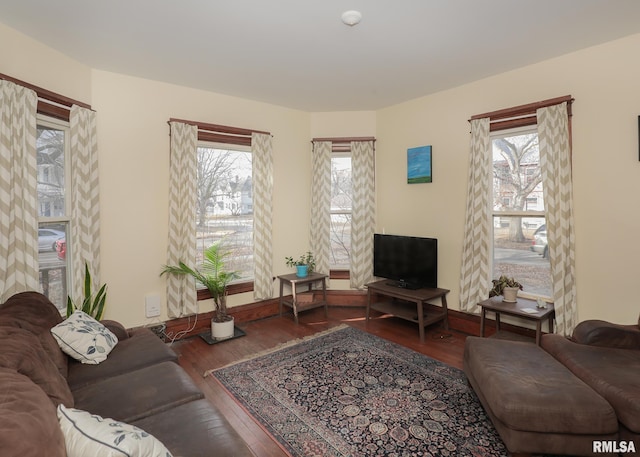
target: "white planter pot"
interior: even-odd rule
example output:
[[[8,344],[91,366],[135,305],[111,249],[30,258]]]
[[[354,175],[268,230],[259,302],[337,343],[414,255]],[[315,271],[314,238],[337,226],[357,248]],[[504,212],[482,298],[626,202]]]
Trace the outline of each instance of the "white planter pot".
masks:
[[[234,335],[234,319],[231,317],[230,321],[222,322],[215,322],[212,318],[211,325],[211,337],[218,340],[230,338]]]
[[[502,292],[503,294],[503,300],[506,302],[513,303],[517,302],[517,295],[519,288],[515,287],[505,287]]]

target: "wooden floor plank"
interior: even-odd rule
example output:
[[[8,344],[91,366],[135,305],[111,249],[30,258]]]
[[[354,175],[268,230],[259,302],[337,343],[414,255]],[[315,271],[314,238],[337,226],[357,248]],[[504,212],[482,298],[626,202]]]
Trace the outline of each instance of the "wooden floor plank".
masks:
[[[246,336],[212,345],[209,345],[198,336],[174,342],[172,346],[179,356],[179,363],[195,381],[210,402],[217,407],[247,443],[257,457],[282,457],[287,455],[274,440],[235,401],[212,376],[202,377],[206,371],[230,364],[298,338],[303,338],[342,324],[346,324],[407,347],[452,366],[462,368],[462,359],[466,335],[455,331],[445,331],[439,324],[426,328],[424,343],[420,343],[416,324],[372,311],[372,318],[367,322],[364,317],[364,309],[355,307],[331,307],[327,319],[322,309],[314,309],[300,313],[298,326],[294,322],[291,313],[281,316],[242,324],[238,326],[246,332]]]

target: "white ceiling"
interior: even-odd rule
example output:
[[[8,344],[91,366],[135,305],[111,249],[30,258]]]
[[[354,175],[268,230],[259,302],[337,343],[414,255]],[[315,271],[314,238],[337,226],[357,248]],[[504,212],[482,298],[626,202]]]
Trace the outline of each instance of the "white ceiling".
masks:
[[[640,0],[230,0],[0,0],[0,22],[33,38],[93,68],[178,84],[312,112],[378,109],[594,45],[640,32]],[[362,23],[353,27],[345,26],[340,19],[342,12],[353,9],[363,12]]]

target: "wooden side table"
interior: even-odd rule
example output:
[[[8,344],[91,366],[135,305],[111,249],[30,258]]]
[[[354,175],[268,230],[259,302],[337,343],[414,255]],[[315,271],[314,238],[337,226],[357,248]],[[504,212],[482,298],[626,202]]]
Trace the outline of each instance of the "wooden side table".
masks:
[[[388,284],[389,280],[381,280],[367,284],[368,294],[366,312],[366,320],[368,321],[371,308],[418,324],[419,330],[420,341],[424,343],[424,327],[443,320],[443,327],[448,331],[448,311],[446,297],[449,290],[437,288],[408,289],[396,287]],[[424,309],[424,304],[433,299],[441,299],[441,309],[436,312],[426,312]],[[392,300],[384,300],[377,302],[372,302],[372,294],[375,294],[392,298]],[[394,299],[398,299],[408,303],[403,304]],[[415,303],[415,307],[405,305]]]
[[[279,297],[279,315],[282,316],[283,309],[283,305],[290,306],[293,310],[295,323],[298,324],[298,312],[322,306],[324,306],[326,316],[328,317],[328,310],[326,288],[326,279],[328,275],[320,273],[314,272],[305,277],[298,277],[295,273],[291,274],[277,276],[280,282]],[[322,296],[322,300],[314,300],[308,303],[299,303],[297,297],[297,285],[302,285],[306,284],[308,287],[307,291],[311,291],[313,286],[317,282],[321,283]],[[292,300],[284,299],[283,293],[285,284],[290,286],[292,294]]]
[[[540,345],[542,331],[541,330],[542,322],[547,321],[548,323],[549,333],[553,333],[553,320],[555,316],[554,304],[547,302],[547,308],[537,308],[537,301],[519,297],[515,303],[504,302],[502,296],[496,296],[483,301],[478,304],[481,308],[480,336],[484,338],[485,330],[485,318],[487,310],[495,313],[496,331],[500,331],[500,314],[504,314],[536,322],[536,345]]]

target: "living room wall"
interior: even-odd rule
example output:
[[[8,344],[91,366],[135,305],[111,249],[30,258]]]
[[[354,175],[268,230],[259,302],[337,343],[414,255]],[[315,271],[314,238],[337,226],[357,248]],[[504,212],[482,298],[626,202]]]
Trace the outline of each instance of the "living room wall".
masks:
[[[72,59],[67,56],[0,23],[0,72],[79,101],[90,103],[91,91],[91,68]]]
[[[565,95],[573,95],[573,158],[577,285],[579,319],[599,318],[621,323],[636,323],[640,311],[634,287],[638,274],[640,219],[638,196],[640,192],[640,163],[638,159],[638,116],[640,112],[640,62],[634,57],[640,47],[640,34],[587,49],[378,111],[377,124],[377,181],[378,229],[391,233],[439,237],[439,286],[451,289],[449,297],[450,308],[459,309],[459,280],[467,186],[469,143],[469,118],[473,115]],[[406,149],[422,145],[433,145],[433,184],[406,185]]]
[[[166,263],[169,167],[169,117],[268,131],[273,135],[274,165],[273,226],[273,254],[275,275],[288,272],[284,262],[284,256],[306,251],[308,244],[309,185],[310,177],[309,114],[276,106],[113,73],[95,70],[93,74],[93,105],[98,111],[100,162],[102,261],[103,279],[109,283],[109,305],[107,316],[116,316],[130,325],[148,323],[144,316],[144,298],[148,295],[158,295],[165,306],[165,278],[159,278],[161,266]],[[253,293],[230,296],[229,306],[253,302]],[[212,310],[211,301],[199,302],[199,312]]]
[[[376,136],[378,231],[440,238],[440,286],[450,288],[449,305],[458,310],[458,287],[468,169],[469,117],[476,114],[568,94],[575,96],[573,123],[573,156],[579,319],[598,318],[624,323],[636,321],[639,312],[633,288],[616,286],[635,283],[640,247],[635,235],[640,232],[640,214],[635,196],[640,194],[637,117],[640,112],[640,92],[636,89],[640,68],[635,55],[640,47],[640,34],[373,112],[308,113],[239,98],[93,69],[0,24],[0,42],[12,44],[0,47],[0,71],[42,87],[91,104],[97,110],[101,174],[102,250],[102,281],[109,283],[109,301],[106,317],[121,320],[127,327],[149,323],[144,317],[144,297],[149,294],[160,295],[164,306],[164,280],[157,276],[166,254],[169,139],[167,120],[174,117],[269,131],[274,135],[274,275],[289,272],[282,259],[308,249],[308,229],[311,137]],[[433,145],[433,184],[406,185],[406,148],[428,144]],[[231,297],[231,306],[253,301],[250,293]],[[332,288],[348,288],[346,281],[332,281]],[[202,303],[201,312],[212,309],[209,303]]]
[[[101,204],[101,280],[109,285],[105,318],[118,319],[128,327],[153,323],[144,316],[144,301],[146,295],[160,295],[164,311],[158,320],[166,320],[165,279],[158,276],[166,259],[168,213],[169,117],[268,131],[273,135],[274,160],[273,239],[274,274],[289,273],[283,257],[308,250],[310,162],[310,114],[278,106],[92,69],[36,41],[0,24],[0,42],[13,44],[0,47],[0,72],[89,104],[97,111]],[[252,292],[230,297],[229,306],[253,302]],[[200,302],[200,313],[212,310],[211,301]]]

